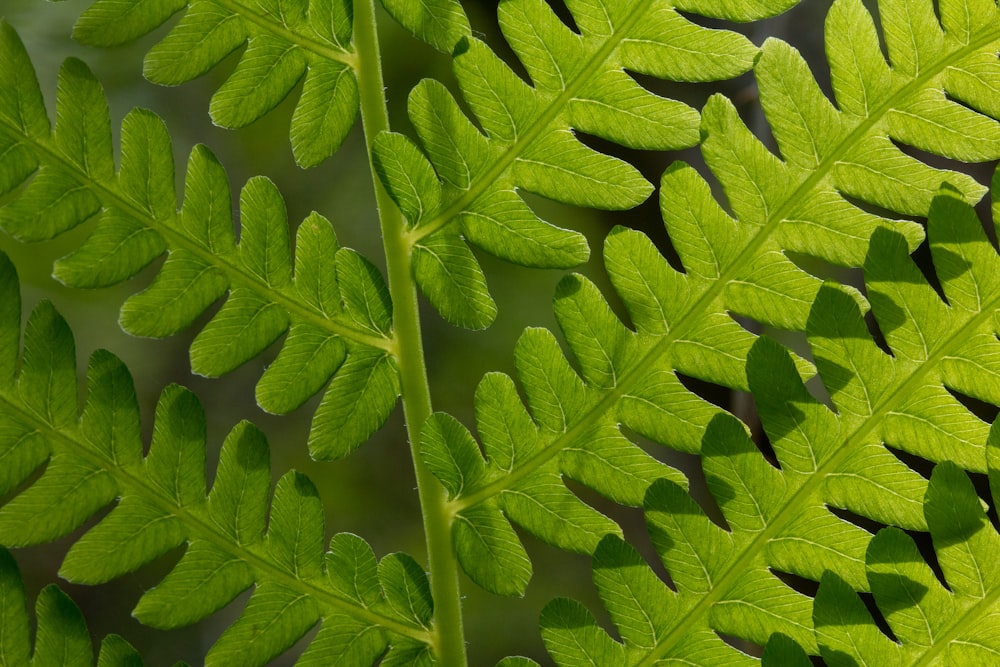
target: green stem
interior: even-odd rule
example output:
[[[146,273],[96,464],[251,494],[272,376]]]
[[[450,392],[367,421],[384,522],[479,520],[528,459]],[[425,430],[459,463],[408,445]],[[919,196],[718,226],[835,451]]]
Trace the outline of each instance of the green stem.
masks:
[[[372,172],[386,257],[389,289],[392,299],[396,354],[401,380],[403,405],[424,525],[434,606],[434,621],[432,633],[437,661],[443,667],[462,667],[467,664],[462,620],[457,561],[451,546],[450,530],[453,517],[447,504],[444,489],[423,463],[419,451],[420,429],[432,412],[423,349],[416,289],[412,276],[412,247],[407,238],[403,217],[384,189],[372,167]],[[374,0],[354,0],[354,38],[358,59],[358,73],[362,121],[370,159],[374,139],[381,132],[389,129],[376,24]]]

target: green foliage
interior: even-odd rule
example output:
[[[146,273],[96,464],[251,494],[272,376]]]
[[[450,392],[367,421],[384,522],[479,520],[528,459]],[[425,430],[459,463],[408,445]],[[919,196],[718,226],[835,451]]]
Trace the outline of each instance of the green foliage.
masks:
[[[239,619],[208,652],[207,664],[231,665],[234,659],[262,665],[295,643],[323,616],[324,625],[309,651],[326,657],[337,654],[379,656],[388,644],[384,629],[411,640],[425,641],[431,608],[424,571],[408,555],[392,554],[377,564],[366,542],[350,534],[335,535],[324,555],[324,519],[318,493],[311,481],[296,471],[285,472],[269,499],[271,480],[268,445],[260,431],[246,421],[236,426],[226,438],[211,493],[205,487],[206,417],[194,394],[176,384],[165,389],[157,405],[152,441],[145,457],[140,434],[139,412],[131,377],[121,361],[105,350],[94,353],[88,369],[87,396],[82,414],[77,417],[75,353],[71,331],[49,302],[36,307],[27,323],[20,371],[3,385],[0,430],[5,454],[13,464],[3,470],[3,490],[18,488],[47,460],[45,471],[0,510],[0,526],[6,545],[22,547],[51,541],[78,529],[92,514],[117,499],[114,509],[74,542],[62,565],[59,575],[72,582],[98,584],[126,575],[180,544],[188,545],[183,557],[166,577],[140,599],[134,615],[153,628],[173,628],[197,622],[218,610],[252,585],[255,591]],[[17,278],[8,259],[2,255],[4,303],[19,303]],[[2,325],[6,333],[19,331],[19,308]],[[354,633],[369,637],[364,646],[354,646]],[[5,348],[12,366],[19,344]],[[349,619],[352,636],[344,638],[343,617]]]
[[[64,667],[75,665],[90,667],[95,664],[93,649],[85,621],[79,609],[69,597],[54,585],[47,586],[39,593],[36,604],[37,625],[33,643],[24,587],[15,560],[5,548],[0,553],[0,638],[0,663],[7,665],[22,665]],[[116,635],[110,635],[101,642],[97,665],[101,667],[141,667],[143,662],[138,653],[123,639]]]
[[[151,285],[125,302],[120,320],[123,329],[136,336],[164,337],[186,328],[228,290],[227,302],[196,338],[191,347],[191,370],[208,378],[225,374],[253,358],[289,330],[284,352],[261,380],[257,393],[263,408],[283,414],[297,408],[335,376],[314,424],[326,444],[314,447],[315,456],[340,456],[366,440],[384,421],[398,396],[387,355],[392,322],[388,294],[379,271],[355,252],[340,248],[328,221],[314,212],[298,226],[293,267],[284,202],[273,184],[263,176],[249,181],[240,192],[240,242],[235,241],[229,182],[221,165],[205,146],[195,147],[187,164],[184,201],[178,213],[174,197],[171,145],[163,122],[149,111],[133,110],[122,123],[121,166],[115,174],[107,106],[98,83],[83,63],[69,59],[61,70],[56,128],[50,129],[30,61],[10,25],[3,26],[6,69],[3,75],[17,81],[4,117],[7,133],[23,132],[28,140],[5,145],[19,156],[5,181],[9,192],[38,168],[38,174],[0,214],[0,225],[19,240],[34,241],[49,239],[99,215],[98,224],[80,248],[58,262],[53,274],[66,285],[91,288],[112,285],[133,276],[169,248],[167,259]]]
[[[499,8],[499,27],[535,85],[528,85],[484,43],[468,35],[456,41],[453,69],[463,96],[483,131],[471,123],[442,83],[423,79],[410,93],[407,112],[427,156],[402,135],[379,136],[372,150],[376,173],[415,231],[415,279],[431,302],[450,323],[473,328],[488,326],[495,314],[480,267],[459,237],[498,257],[527,266],[567,268],[586,260],[588,250],[580,234],[554,228],[538,219],[517,193],[518,188],[569,204],[615,210],[635,207],[648,197],[653,187],[629,164],[589,148],[574,136],[575,129],[630,148],[668,150],[694,145],[698,139],[698,114],[686,104],[654,95],[626,74],[626,70],[673,81],[711,81],[738,76],[751,66],[756,50],[745,38],[732,32],[706,29],[687,20],[666,3],[628,2],[570,2],[582,34],[572,32],[544,1],[504,2]],[[452,48],[459,21],[436,20],[433,35],[427,27],[430,15],[458,16],[458,3],[451,0],[407,12],[395,11],[408,3],[390,2],[386,6],[407,27],[439,48]],[[699,2],[683,9],[705,15],[744,19],[774,14],[785,8],[784,3],[753,2],[731,7]]]
[[[854,591],[832,573],[825,574],[819,588],[813,614],[820,651],[829,665],[877,664],[989,664],[999,650],[995,594],[998,585],[993,559],[1000,542],[1000,537],[982,510],[981,501],[967,475],[949,461],[936,466],[928,486],[924,508],[937,562],[945,578],[941,583],[909,535],[893,527],[884,528],[872,539],[866,553],[867,577],[876,602],[896,640],[890,640],[875,624]],[[989,447],[990,475],[994,477],[1000,433],[996,427],[991,431]],[[996,488],[993,484],[993,503],[996,504]]]
[[[138,0],[134,2],[99,0],[82,14],[74,29],[74,37],[83,44],[106,47],[128,43],[154,30],[180,10],[186,9],[183,17],[160,42],[148,52],[142,73],[151,81],[165,85],[177,85],[205,74],[242,45],[247,44],[234,71],[214,95],[210,107],[213,121],[223,127],[236,128],[250,124],[275,107],[304,76],[305,80],[291,124],[290,137],[296,161],[304,167],[317,165],[337,150],[351,128],[359,106],[357,83],[351,64],[355,56],[351,48],[352,5],[344,0],[287,2],[272,0],[256,3],[221,3],[210,0]]]
[[[997,388],[990,369],[979,361],[998,352],[995,288],[990,287],[1000,275],[1000,261],[971,209],[948,187],[932,204],[928,227],[932,257],[948,303],[944,303],[909,257],[903,236],[880,229],[873,235],[865,272],[873,311],[893,355],[880,351],[865,325],[856,301],[840,287],[824,284],[815,300],[806,331],[820,377],[829,390],[832,409],[811,396],[800,380],[788,352],[764,336],[755,341],[747,360],[748,382],[779,467],[766,460],[749,437],[746,427],[730,415],[720,414],[706,427],[702,442],[702,471],[725,520],[725,529],[712,521],[683,488],[667,480],[655,482],[645,494],[644,509],[652,542],[677,591],[660,582],[630,546],[613,536],[605,537],[594,554],[594,581],[629,653],[625,665],[665,658],[703,664],[739,664],[740,656],[715,633],[725,633],[762,646],[778,632],[833,664],[899,664],[885,656],[846,662],[828,655],[825,632],[839,633],[838,646],[882,636],[873,626],[858,637],[842,628],[859,608],[854,591],[879,593],[871,570],[873,551],[881,562],[903,567],[916,547],[888,548],[889,535],[904,535],[899,529],[930,532],[937,544],[943,540],[934,532],[976,523],[949,543],[962,543],[982,525],[978,501],[946,518],[935,512],[935,487],[901,460],[894,450],[943,463],[938,468],[986,472],[987,425],[968,412],[946,388],[983,398]],[[563,627],[566,602],[554,603],[552,621],[542,614],[543,635],[556,664],[575,665],[587,655],[600,665],[611,640],[590,618]],[[814,611],[810,599],[781,582],[778,572],[822,582]],[[889,526],[876,537],[831,507]],[[984,567],[973,549],[962,568]],[[563,654],[566,644],[576,645],[578,654]]]
[[[203,75],[245,45],[207,106],[215,124],[239,129],[264,116],[302,83],[291,119],[291,150],[300,167],[316,166],[337,151],[360,114],[385,251],[386,277],[371,259],[340,244],[329,220],[315,211],[295,225],[274,182],[257,175],[240,188],[236,206],[224,166],[205,145],[192,148],[177,198],[172,140],[162,119],[138,108],[123,116],[117,157],[105,92],[85,63],[69,58],[58,73],[53,127],[27,49],[10,23],[0,22],[0,228],[23,243],[68,238],[72,252],[56,262],[52,275],[69,288],[109,288],[148,270],[153,280],[121,306],[120,327],[134,336],[167,337],[202,322],[190,345],[191,372],[218,378],[278,348],[255,388],[260,408],[284,416],[318,395],[306,446],[318,461],[346,458],[384,425],[401,397],[426,542],[426,560],[399,551],[378,559],[365,539],[342,531],[328,540],[320,488],[297,470],[281,470],[272,490],[271,452],[262,431],[242,420],[225,438],[210,487],[207,417],[193,392],[172,384],[159,395],[147,448],[131,374],[111,351],[92,353],[80,401],[73,334],[51,302],[37,304],[21,330],[21,290],[13,262],[0,252],[0,545],[21,548],[67,539],[59,576],[77,584],[102,585],[176,553],[132,611],[141,624],[166,630],[201,622],[251,590],[240,615],[213,638],[204,663],[266,665],[301,640],[301,665],[467,665],[458,568],[490,595],[525,596],[540,570],[525,536],[592,558],[593,584],[615,632],[579,601],[556,597],[540,612],[541,643],[557,665],[805,665],[816,655],[830,665],[979,664],[995,653],[996,532],[966,474],[985,474],[1000,499],[1000,435],[966,405],[1000,405],[1000,258],[973,207],[989,190],[963,164],[1000,159],[1000,9],[994,0],[881,0],[877,22],[860,0],[834,0],[824,23],[832,101],[793,46],[773,37],[758,46],[737,31],[699,26],[688,15],[741,23],[789,10],[785,0],[565,0],[572,27],[544,0],[504,0],[497,9],[499,30],[517,62],[507,62],[484,40],[458,0],[383,0],[385,11],[410,33],[450,58],[455,86],[426,77],[410,90],[406,110],[415,138],[389,128],[375,5],[361,0],[96,0],[78,19],[75,38],[104,48],[133,41],[173,20],[146,57],[144,73],[153,82],[172,86]],[[699,146],[706,171],[676,160],[659,177],[658,206],[674,258],[643,231],[617,225],[604,236],[601,256],[607,279],[563,275],[552,301],[559,332],[527,327],[513,346],[514,374],[487,373],[473,395],[475,434],[457,417],[433,410],[417,302],[418,290],[448,323],[467,329],[489,328],[499,312],[474,248],[526,268],[569,269],[591,256],[586,235],[541,219],[525,192],[572,206],[616,211],[638,207],[654,190],[631,150],[674,151]],[[94,664],[80,611],[52,586],[39,594],[34,658],[17,567],[6,551],[0,553],[0,655],[11,664]],[[774,152],[721,92],[695,110],[683,84],[733,79],[752,69]],[[709,399],[697,382],[752,395],[754,416]],[[98,665],[137,664],[138,654],[114,634],[102,643]],[[649,540],[630,531],[619,506],[643,512]],[[857,594],[871,594],[893,638],[877,625]],[[1000,168],[992,181],[993,230],[1000,229]],[[944,582],[926,563],[928,533]],[[525,667],[535,660],[508,656],[497,665]]]

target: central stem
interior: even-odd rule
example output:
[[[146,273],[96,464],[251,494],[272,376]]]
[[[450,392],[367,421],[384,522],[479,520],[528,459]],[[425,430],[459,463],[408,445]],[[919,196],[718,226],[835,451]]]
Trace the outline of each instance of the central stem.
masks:
[[[400,373],[403,406],[424,526],[434,607],[432,635],[438,664],[444,667],[463,667],[467,664],[461,610],[457,562],[451,546],[451,514],[448,510],[444,489],[424,464],[420,455],[420,429],[432,412],[422,341],[416,287],[412,278],[412,247],[408,241],[403,217],[383,187],[372,165],[371,154],[375,137],[389,127],[376,24],[374,0],[354,0],[354,39],[357,56],[361,114],[379,215],[387,266],[388,284],[393,306],[393,322],[396,345],[396,358]]]

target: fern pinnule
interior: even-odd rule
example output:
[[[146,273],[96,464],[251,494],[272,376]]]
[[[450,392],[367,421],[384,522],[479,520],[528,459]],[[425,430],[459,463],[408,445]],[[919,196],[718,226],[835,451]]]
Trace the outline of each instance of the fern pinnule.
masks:
[[[736,77],[750,68],[757,49],[744,37],[729,31],[707,29],[687,20],[668,2],[585,0],[566,3],[581,33],[569,29],[543,0],[511,0],[498,6],[500,28],[532,81],[528,85],[482,41],[467,36],[455,47],[454,70],[463,98],[471,108],[480,127],[467,118],[446,88],[435,80],[422,80],[410,94],[408,111],[425,154],[401,134],[383,134],[373,146],[374,163],[382,182],[409,220],[415,263],[415,278],[431,302],[450,323],[478,329],[490,325],[496,313],[482,271],[465,242],[520,265],[562,268],[577,265],[587,258],[588,248],[583,235],[555,228],[539,219],[517,192],[520,188],[568,204],[615,210],[635,207],[648,197],[653,187],[630,164],[587,147],[573,135],[577,130],[635,149],[671,150],[695,145],[699,138],[697,112],[686,104],[655,95],[638,84],[625,70],[673,81],[710,81]],[[695,1],[680,8],[703,15],[745,20],[774,14],[788,8],[785,2],[720,3]],[[432,3],[439,8],[459,5],[453,1]]]
[[[417,4],[406,0],[384,0],[381,4],[397,22],[419,39],[426,42],[438,50],[450,54],[461,39],[471,34],[470,22],[460,1],[452,0],[423,0]]]
[[[871,541],[866,552],[867,576],[874,599],[894,636],[890,639],[879,629],[856,593],[833,573],[824,574],[816,596],[813,615],[820,654],[829,665],[865,664],[896,665],[961,665],[990,664],[1000,650],[997,595],[1000,588],[995,563],[1000,537],[984,511],[982,502],[967,475],[952,462],[943,462],[934,469],[926,494],[924,509],[938,567],[943,574],[942,582],[910,536],[894,527],[883,528]],[[994,424],[987,447],[990,478],[995,481],[1000,432]],[[997,500],[997,486],[991,483],[993,507]]]
[[[25,589],[15,560],[7,550],[0,548],[0,638],[0,665],[60,665],[67,667],[142,667],[142,659],[132,646],[118,635],[109,635],[102,640],[96,664],[91,637],[84,618],[76,604],[55,585],[49,585],[40,592],[36,601],[36,613],[37,623],[34,642],[31,637],[31,623],[27,610]]]
[[[762,652],[760,664],[764,667],[810,667],[813,663],[807,653],[797,644],[785,635],[779,633],[771,636]]]
[[[305,82],[291,122],[290,139],[295,160],[303,168],[317,165],[338,150],[358,115],[359,95],[355,73],[356,57],[352,44],[352,4],[344,0],[270,0],[232,3],[215,0],[174,0],[144,4],[139,12],[135,3],[123,3],[116,0],[97,0],[81,15],[74,29],[74,37],[84,44],[106,47],[127,43],[150,33],[182,9],[185,13],[165,37],[148,52],[143,72],[151,82],[174,86],[203,75],[246,43],[235,70],[213,96],[210,109],[214,123],[232,129],[250,124],[279,104],[304,76]]]
[[[865,325],[857,300],[838,286],[821,287],[806,328],[810,346],[835,411],[809,394],[788,352],[764,336],[755,342],[747,360],[748,382],[779,468],[766,461],[741,423],[727,413],[715,416],[705,432],[701,452],[705,480],[725,519],[725,528],[714,523],[682,487],[667,479],[654,482],[647,491],[644,505],[652,542],[672,580],[674,591],[659,580],[631,547],[612,535],[604,538],[594,555],[594,580],[624,642],[621,664],[647,665],[666,658],[707,665],[734,664],[747,659],[718,637],[718,632],[762,645],[779,632],[814,654],[819,654],[810,599],[785,584],[775,573],[788,573],[818,582],[833,575],[850,590],[869,591],[873,580],[864,563],[874,547],[869,532],[830,510],[834,507],[882,524],[915,531],[935,530],[924,503],[929,483],[888,448],[981,473],[986,470],[987,425],[968,411],[951,391],[998,403],[994,358],[1000,350],[997,334],[999,257],[990,244],[977,217],[958,192],[946,185],[932,204],[928,226],[931,253],[947,304],[934,290],[908,255],[905,238],[882,228],[874,233],[865,270],[869,299],[892,356],[879,349]],[[560,600],[543,617],[543,633],[557,664],[578,665],[582,655],[597,656],[611,640],[577,603]],[[560,622],[568,614],[591,620],[573,624]],[[621,600],[627,595],[642,596],[633,603]],[[635,617],[634,608],[646,609],[645,617]],[[578,641],[576,652],[564,653]]]
[[[223,167],[206,147],[195,146],[188,161],[183,205],[176,209],[170,139],[161,120],[149,111],[133,110],[123,121],[121,167],[115,171],[107,106],[99,84],[81,61],[67,60],[60,73],[56,128],[50,130],[38,85],[24,49],[14,30],[4,23],[0,43],[7,65],[0,74],[8,103],[0,106],[0,140],[5,152],[0,168],[2,191],[14,193],[0,213],[0,226],[22,241],[48,240],[96,216],[97,225],[79,249],[55,263],[54,275],[66,285],[90,288],[112,285],[128,279],[169,249],[168,257],[150,286],[124,303],[120,325],[133,335],[163,337],[184,329],[228,291],[226,303],[197,336],[191,347],[192,370],[208,377],[221,376],[257,356],[285,332],[289,333],[275,362],[264,373],[257,387],[257,400],[264,409],[281,414],[294,410],[334,378],[319,408],[310,441],[314,456],[328,458],[346,455],[379,428],[398,401],[398,377],[390,353],[394,344],[388,291],[378,270],[354,251],[340,248],[329,221],[314,212],[298,227],[293,271],[284,202],[274,185],[264,177],[252,178],[240,192],[241,238],[235,242],[230,186]]]
[[[217,611],[251,586],[255,588],[239,619],[225,631],[208,653],[207,664],[264,664],[291,646],[322,618],[324,624],[302,658],[303,664],[373,664],[391,643],[399,661],[429,650],[430,593],[424,570],[407,554],[390,554],[378,562],[367,543],[353,534],[336,534],[324,555],[324,517],[319,495],[309,479],[294,470],[283,475],[270,498],[271,477],[268,446],[262,433],[246,421],[236,426],[225,439],[212,492],[205,494],[205,416],[195,395],[177,385],[165,389],[157,405],[151,446],[144,457],[137,400],[129,373],[120,360],[104,350],[93,354],[88,371],[88,390],[83,413],[77,416],[75,353],[70,329],[50,304],[40,303],[26,323],[23,360],[18,368],[19,303],[17,276],[6,256],[0,255],[0,303],[6,305],[0,325],[4,341],[0,392],[0,450],[6,463],[0,471],[0,492],[17,494],[0,509],[0,535],[5,546],[27,546],[50,542],[77,530],[98,510],[116,501],[113,510],[72,543],[59,574],[76,583],[99,584],[125,575],[182,544],[185,553],[162,581],[141,597],[133,613],[145,624],[164,629],[196,623]],[[18,648],[5,637],[0,650]],[[30,479],[44,465],[41,476]]]
[[[784,254],[792,250],[842,266],[860,266],[866,257],[869,237],[880,226],[901,232],[912,251],[924,237],[919,225],[886,217],[895,214],[925,216],[942,180],[948,180],[971,204],[979,200],[986,189],[967,175],[935,168],[906,153],[894,142],[956,160],[979,163],[1000,157],[1000,112],[994,95],[1000,64],[996,56],[1000,30],[1000,12],[994,3],[945,2],[940,23],[929,1],[884,0],[880,6],[890,60],[883,57],[871,16],[857,0],[837,0],[826,19],[826,47],[838,109],[821,92],[798,53],[784,42],[770,38],[764,45],[754,70],[764,111],[781,154],[780,159],[765,148],[740,121],[733,104],[718,95],[711,99],[703,112],[703,155],[724,188],[731,212],[749,230],[745,242],[756,261],[735,264],[725,277],[724,306],[732,311],[781,328],[802,329],[820,282],[810,280],[792,264]],[[667,192],[677,216],[695,214],[685,205],[686,193],[699,178],[692,172]],[[884,214],[871,213],[852,203],[850,197],[885,210]],[[696,249],[703,260],[712,258],[712,244],[699,243]],[[687,266],[684,248],[677,247]],[[969,16],[961,26],[957,16]],[[725,216],[720,207],[712,216]]]

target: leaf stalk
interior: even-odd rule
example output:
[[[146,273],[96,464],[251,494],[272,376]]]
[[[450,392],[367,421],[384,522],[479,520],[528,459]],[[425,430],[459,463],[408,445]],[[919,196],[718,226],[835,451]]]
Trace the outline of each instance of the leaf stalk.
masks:
[[[457,560],[451,546],[451,515],[443,488],[420,458],[420,430],[432,411],[421,333],[416,288],[412,275],[412,248],[403,216],[381,184],[371,159],[373,143],[378,134],[389,129],[374,0],[354,0],[354,37],[357,56],[361,115],[374,186],[386,259],[388,284],[392,302],[396,357],[400,373],[403,406],[424,526],[434,610],[432,641],[438,663],[444,667],[464,667],[467,663],[462,619]]]

